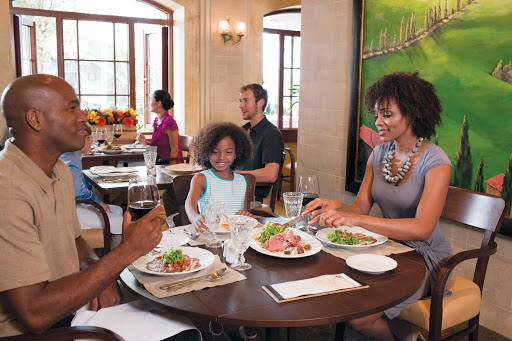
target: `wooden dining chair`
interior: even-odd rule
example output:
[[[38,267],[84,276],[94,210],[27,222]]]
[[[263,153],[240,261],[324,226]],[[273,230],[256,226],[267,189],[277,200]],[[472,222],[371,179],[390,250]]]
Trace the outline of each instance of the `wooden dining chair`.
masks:
[[[41,334],[27,334],[5,337],[1,337],[0,341],[62,341],[78,339],[100,340],[105,341],[124,341],[124,339],[116,333],[105,328],[88,326],[75,326],[73,327],[64,327],[51,329]]]
[[[292,192],[296,191],[295,182],[295,170],[297,166],[294,155],[291,149],[285,146],[284,151],[288,153],[290,159],[290,163],[287,163],[284,167],[283,165],[283,170],[286,169],[288,170],[288,175],[287,175],[282,171],[281,173],[277,196],[277,201],[279,201],[281,197],[282,189],[283,182],[286,182],[290,184],[290,192]]]
[[[183,156],[184,157],[176,157],[160,158],[157,162],[156,164],[160,165],[161,164],[169,164],[170,161],[178,161],[180,160],[186,163],[190,163],[190,151],[193,140],[193,136],[185,135],[179,135],[179,142],[182,150]]]
[[[441,331],[467,321],[467,327],[443,340],[457,340],[469,334],[469,340],[478,340],[479,318],[482,293],[489,257],[497,251],[497,245],[494,241],[495,237],[501,226],[505,211],[505,201],[501,198],[481,193],[454,187],[450,187],[441,216],[442,218],[469,226],[475,227],[483,231],[483,238],[480,248],[463,251],[451,256],[441,269],[434,285],[431,298],[421,300],[407,307],[401,312],[400,317],[428,331],[430,341],[436,341],[441,340]],[[452,292],[451,296],[443,297],[446,283],[456,265],[468,259],[477,259],[472,281],[453,274],[446,288]]]
[[[102,206],[92,200],[86,199],[88,200],[76,200],[76,205],[83,204],[91,205],[97,209],[100,213],[102,217],[103,221],[103,229],[82,229],[82,237],[86,240],[90,247],[94,249],[99,248],[103,248],[105,254],[111,251],[111,234],[110,221],[108,216],[106,212]]]
[[[175,177],[173,180],[173,190],[176,200],[176,204],[178,209],[178,213],[174,214],[173,219],[176,226],[181,226],[191,224],[185,209],[185,204],[190,188],[190,183],[193,175],[181,175]],[[244,204],[244,210],[249,211],[253,214],[257,215],[264,214],[261,216],[270,216],[265,212],[259,212],[259,210],[250,210],[250,204],[254,197],[255,185],[255,177],[251,174],[244,174],[247,182]]]
[[[276,203],[279,190],[279,185],[280,183],[283,166],[286,154],[283,151],[282,156],[280,163],[278,175],[276,181],[272,183],[266,183],[258,182],[257,181],[256,186],[271,186],[270,198],[269,199],[270,201],[268,206],[264,204],[261,206],[263,210],[267,209],[269,207],[272,213],[274,213]]]

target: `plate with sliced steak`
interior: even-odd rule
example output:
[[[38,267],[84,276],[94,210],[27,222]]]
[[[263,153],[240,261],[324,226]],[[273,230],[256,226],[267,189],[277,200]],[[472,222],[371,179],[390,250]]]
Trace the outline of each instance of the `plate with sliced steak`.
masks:
[[[317,253],[322,249],[322,245],[316,238],[296,229],[290,228],[286,229],[282,232],[272,236],[263,243],[259,241],[263,228],[255,228],[253,231],[253,235],[249,246],[253,249],[263,254],[280,258],[299,258],[311,256]]]

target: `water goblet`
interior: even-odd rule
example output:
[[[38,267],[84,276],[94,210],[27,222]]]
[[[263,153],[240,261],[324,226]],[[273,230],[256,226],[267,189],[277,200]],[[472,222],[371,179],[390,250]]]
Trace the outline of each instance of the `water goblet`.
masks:
[[[108,145],[112,146],[114,136],[114,132],[112,130],[108,130],[105,135],[105,139],[108,144]]]
[[[287,192],[283,193],[283,199],[287,216],[290,220],[299,216],[301,212],[301,208],[304,194],[299,192]],[[301,229],[306,229],[304,228],[298,228]]]
[[[229,217],[228,222],[230,228],[230,232],[233,245],[237,252],[238,256],[236,262],[230,266],[233,270],[244,271],[249,269],[253,266],[245,262],[244,253],[247,249],[251,240],[253,228],[259,223],[252,217],[236,215],[238,216]]]
[[[205,218],[205,224],[210,230],[212,234],[212,237],[205,246],[212,248],[217,248],[222,247],[222,242],[217,239],[216,231],[221,228],[221,220],[223,215],[224,209],[224,203],[222,202],[211,201],[207,203],[200,206],[200,212]]]
[[[113,135],[116,139],[116,146],[118,146],[118,140],[120,136],[121,136],[123,131],[122,124],[114,124],[113,127]]]
[[[157,148],[155,147],[149,147],[148,149],[147,147],[143,154],[145,163],[147,170],[147,175],[149,176],[156,177],[156,166],[157,152]]]

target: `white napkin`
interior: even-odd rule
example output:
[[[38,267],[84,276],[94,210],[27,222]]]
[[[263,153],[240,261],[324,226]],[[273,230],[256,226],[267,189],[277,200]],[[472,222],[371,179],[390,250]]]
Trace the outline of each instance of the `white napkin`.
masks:
[[[372,254],[379,255],[388,256],[392,254],[397,254],[407,252],[414,250],[414,249],[402,244],[389,239],[384,243],[379,245],[366,248],[351,249],[340,247],[332,246],[322,242],[323,246],[322,250],[336,257],[341,258],[345,260],[349,257],[354,255],[365,254]]]
[[[231,264],[235,263],[237,259],[238,255],[236,250],[233,244],[232,239],[228,239],[224,241],[223,246],[223,255],[226,261],[227,262]]]
[[[128,341],[135,341],[146,340],[144,341],[162,340],[170,337],[188,329],[197,329],[187,318],[167,312],[161,310],[139,301],[128,303],[101,309],[97,312],[89,310],[77,312],[70,326],[94,326],[106,328],[115,332]],[[202,339],[199,332],[199,336],[198,341]]]

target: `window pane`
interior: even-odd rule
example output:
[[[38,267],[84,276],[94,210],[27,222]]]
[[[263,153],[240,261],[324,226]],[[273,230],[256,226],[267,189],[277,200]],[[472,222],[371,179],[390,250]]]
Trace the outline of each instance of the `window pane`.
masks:
[[[51,17],[46,17],[28,16],[27,18],[35,22],[36,28],[37,61],[37,65],[38,73],[43,73],[58,76],[57,61],[56,25],[56,19]]]
[[[117,108],[123,109],[128,108],[129,108],[129,97],[127,96],[117,96]]]
[[[128,41],[129,37],[128,30],[128,24],[115,23],[115,59],[118,61],[128,61]]]
[[[292,97],[291,100],[293,105],[292,110],[292,128],[298,128],[299,112],[299,97]]]
[[[112,15],[143,18],[162,19],[168,19],[168,14],[150,5],[141,2],[137,0],[94,0],[72,1],[65,0],[49,1],[17,0],[13,2],[13,7],[31,8],[62,11],[76,12],[92,14],[97,14]]]
[[[113,23],[90,21],[79,21],[79,49],[80,59],[105,60],[114,60],[113,41]]]
[[[114,62],[80,62],[80,93],[89,95],[94,94],[114,94]],[[113,101],[109,104],[114,105]]]
[[[290,122],[290,113],[289,115],[290,107],[290,98],[288,97],[283,97],[283,127],[284,129],[289,128],[291,127]]]
[[[268,102],[265,110],[265,114],[269,120],[277,126],[278,116],[278,99],[279,77],[279,35],[275,34],[265,33],[263,35],[263,87],[268,91]]]
[[[100,109],[113,108],[114,106],[114,100],[115,100],[114,96],[81,96],[81,105],[82,109]]]
[[[295,86],[300,84],[300,69],[293,69],[292,72],[292,77],[293,75],[292,81],[292,85]]]
[[[65,60],[64,65],[65,80],[72,85],[76,93],[79,94],[78,79],[78,62],[76,61],[66,61]]]
[[[160,32],[156,33],[148,34],[148,49],[149,79],[149,92],[151,93],[162,88],[162,43],[161,36]]]
[[[293,51],[293,67],[298,68],[300,68],[300,63],[301,43],[301,37],[294,37],[293,42],[294,42]]]
[[[21,42],[21,49],[23,56],[23,58],[29,60],[31,57],[31,42],[30,27],[26,26],[27,25],[22,25],[21,28],[22,34],[21,32],[22,37]]]
[[[64,59],[78,59],[77,52],[77,20],[63,20],[63,28],[64,50]]]
[[[292,52],[292,48],[291,44],[292,38],[291,36],[285,36],[284,39],[284,67],[292,67],[291,60]]]
[[[283,96],[290,96],[290,87],[292,86],[291,77],[291,70],[289,69],[284,69],[283,72]]]
[[[32,73],[32,63],[28,60],[23,60],[22,63],[22,76],[31,75]]]
[[[129,85],[128,70],[128,63],[124,62],[120,62],[116,63],[116,93],[122,95],[127,95],[129,94],[129,90],[128,83]]]
[[[272,15],[263,17],[263,27],[266,28],[277,29],[282,30],[301,31],[301,13],[282,13],[279,14]]]

